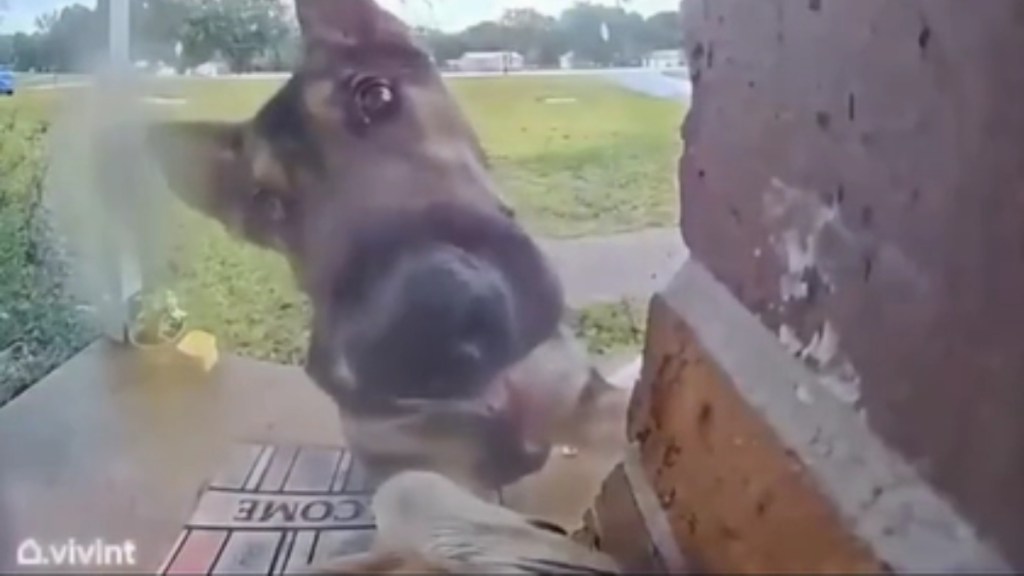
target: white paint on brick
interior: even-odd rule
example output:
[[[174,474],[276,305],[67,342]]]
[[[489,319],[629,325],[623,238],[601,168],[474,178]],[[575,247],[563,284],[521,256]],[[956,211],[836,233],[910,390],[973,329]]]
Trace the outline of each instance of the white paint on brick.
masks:
[[[830,291],[836,290],[831,266],[820,250],[822,234],[827,230],[835,231],[843,246],[851,247],[856,245],[856,237],[842,224],[838,207],[826,205],[815,192],[798,189],[774,177],[764,195],[764,212],[767,223],[779,230],[769,238],[784,269],[779,279],[779,294],[783,303],[803,301],[810,297],[811,287],[808,282],[808,273],[815,272]],[[861,396],[861,379],[855,368],[842,352],[840,338],[832,323],[826,320],[812,336],[809,342],[804,342],[793,327],[783,324],[779,330],[779,340],[788,351],[806,362],[818,375],[820,384],[844,404],[856,404]]]
[[[810,294],[810,287],[806,281],[807,273],[814,270],[830,288],[835,288],[821,258],[819,246],[822,234],[826,227],[835,226],[839,219],[839,210],[835,207],[827,206],[813,193],[796,188],[774,178],[764,196],[764,211],[767,222],[782,227],[781,233],[770,236],[770,241],[785,269],[779,280],[780,296],[784,302],[805,300]]]

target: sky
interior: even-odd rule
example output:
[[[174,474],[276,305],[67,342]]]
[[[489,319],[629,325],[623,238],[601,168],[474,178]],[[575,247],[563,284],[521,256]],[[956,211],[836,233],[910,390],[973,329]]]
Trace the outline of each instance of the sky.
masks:
[[[497,19],[507,8],[533,7],[543,13],[557,15],[577,0],[378,0],[381,4],[401,16],[410,24],[429,26],[448,31],[457,31],[483,20]],[[94,2],[78,0],[6,0],[7,10],[0,18],[0,34],[20,31],[31,32],[34,28],[35,18],[41,14],[75,3],[94,5]],[[678,9],[679,0],[621,0],[622,6],[646,16],[661,11]],[[593,3],[615,5],[618,0],[589,0]]]

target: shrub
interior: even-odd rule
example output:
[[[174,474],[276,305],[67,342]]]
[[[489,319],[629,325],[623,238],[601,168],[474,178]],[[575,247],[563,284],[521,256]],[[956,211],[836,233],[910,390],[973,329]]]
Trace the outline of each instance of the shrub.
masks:
[[[43,185],[46,167],[43,142],[46,125],[7,110],[0,112],[0,200],[0,405],[4,404],[68,360],[92,340],[95,334],[79,313],[79,309],[65,291],[66,264],[55,244],[49,241],[50,235],[42,203]]]
[[[586,342],[589,352],[595,355],[603,355],[638,350],[643,346],[646,331],[644,309],[641,302],[625,299],[611,303],[592,305],[579,310],[571,311],[569,315],[569,323],[577,337]]]

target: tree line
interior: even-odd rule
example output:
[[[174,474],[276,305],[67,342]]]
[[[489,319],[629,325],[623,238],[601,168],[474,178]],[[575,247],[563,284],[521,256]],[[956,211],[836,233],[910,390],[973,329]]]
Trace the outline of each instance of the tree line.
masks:
[[[464,52],[509,50],[522,54],[529,64],[542,67],[558,66],[561,56],[571,53],[576,64],[587,66],[637,65],[644,56],[652,50],[680,48],[681,44],[679,14],[675,11],[661,12],[646,18],[639,14],[625,9],[581,2],[565,10],[557,17],[544,15],[532,9],[512,9],[505,12],[500,19],[477,24],[457,33],[447,34],[437,30],[423,29],[419,30],[439,63],[459,58]]]
[[[562,56],[571,53],[577,66],[635,65],[651,50],[679,48],[679,12],[663,12],[646,17],[623,8],[580,2],[553,18],[532,9],[508,9],[498,20],[481,22],[454,34],[422,27],[415,30],[440,64],[472,51],[514,51],[523,55],[529,65],[540,67],[558,66]],[[160,62],[182,71],[213,60],[224,62],[233,72],[287,69],[297,55],[298,35],[293,17],[280,0],[131,0],[131,56],[134,61]],[[103,54],[109,38],[109,0],[98,0],[95,7],[74,4],[38,17],[34,32],[0,35],[0,63],[21,71],[70,72],[87,70],[92,58]]]
[[[183,71],[219,57],[236,71],[284,68],[294,49],[296,32],[283,3],[278,0],[130,0],[131,57],[133,61],[161,62]],[[87,70],[95,58],[103,54],[109,43],[109,16],[110,0],[97,0],[95,7],[74,4],[37,17],[34,32],[0,35],[0,62],[22,71],[55,72],[73,72]]]

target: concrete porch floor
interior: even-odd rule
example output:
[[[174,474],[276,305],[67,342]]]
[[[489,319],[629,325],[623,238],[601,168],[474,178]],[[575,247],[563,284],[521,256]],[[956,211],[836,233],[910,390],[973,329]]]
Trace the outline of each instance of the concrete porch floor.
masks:
[[[17,572],[15,548],[28,537],[44,544],[76,541],[135,542],[137,565],[122,572],[156,572],[192,511],[201,488],[223,463],[233,443],[240,441],[343,445],[338,418],[332,402],[311,383],[300,369],[227,356],[208,374],[181,358],[156,363],[133,350],[100,340],[0,411],[0,573]],[[546,470],[505,492],[507,505],[574,528],[614,463],[614,455],[581,455],[569,460],[554,454]]]

